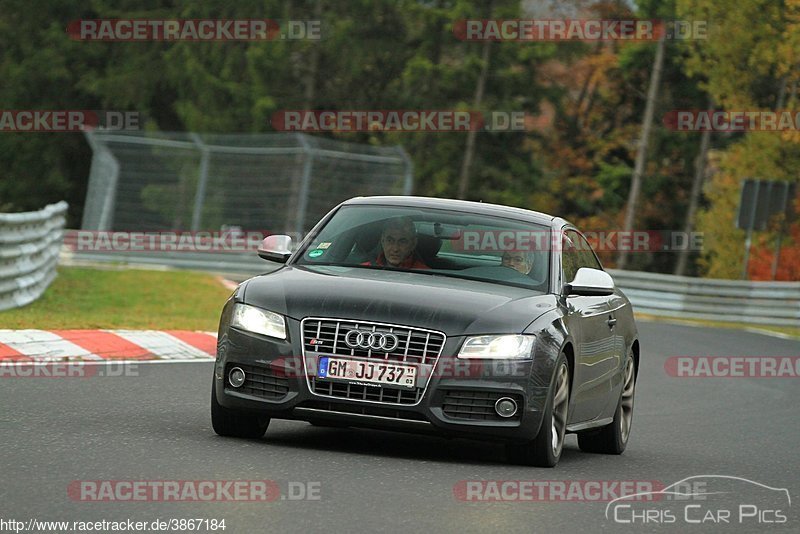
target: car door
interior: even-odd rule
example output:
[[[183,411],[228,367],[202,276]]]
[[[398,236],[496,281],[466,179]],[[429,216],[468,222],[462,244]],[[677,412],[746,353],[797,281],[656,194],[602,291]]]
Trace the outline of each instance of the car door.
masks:
[[[575,352],[575,366],[572,393],[572,411],[569,418],[570,423],[574,424],[595,419],[602,413],[608,402],[611,384],[617,361],[614,336],[615,323],[610,312],[609,296],[581,296],[573,295],[566,298],[568,326],[576,343]],[[579,268],[603,269],[585,238],[573,229],[567,229],[563,232],[562,243],[562,280],[566,283],[571,282]]]

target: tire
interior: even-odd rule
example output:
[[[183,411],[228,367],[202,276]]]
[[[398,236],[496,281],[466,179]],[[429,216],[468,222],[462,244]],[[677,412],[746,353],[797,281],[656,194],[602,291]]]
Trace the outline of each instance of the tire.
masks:
[[[632,424],[635,389],[636,371],[633,355],[629,352],[626,362],[623,377],[623,386],[612,423],[596,430],[578,433],[578,440],[579,447],[583,452],[606,454],[621,454],[625,449],[629,440]]]
[[[513,463],[530,466],[547,467],[554,467],[559,461],[563,447],[566,430],[570,392],[570,370],[565,355],[562,353],[556,362],[554,379],[546,403],[540,430],[536,437],[530,441],[522,443],[510,443],[506,445],[508,459]]]
[[[212,383],[211,410],[212,427],[219,436],[246,438],[260,438],[264,436],[271,419],[265,417],[246,413],[237,412],[226,408],[218,403],[216,393],[216,389]]]

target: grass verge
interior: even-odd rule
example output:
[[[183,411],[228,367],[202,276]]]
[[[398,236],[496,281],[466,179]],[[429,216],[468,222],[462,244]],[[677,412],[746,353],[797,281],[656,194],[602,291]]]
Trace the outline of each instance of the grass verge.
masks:
[[[222,306],[230,294],[212,275],[183,271],[162,271],[131,269],[113,270],[72,267],[61,267],[57,278],[40,299],[22,308],[0,312],[0,328],[11,329],[35,328],[40,329],[176,329],[216,331]]]
[[[220,310],[230,294],[212,275],[185,271],[163,271],[132,269],[112,270],[77,267],[61,267],[57,278],[40,299],[22,308],[0,312],[0,328],[13,329],[37,328],[42,329],[176,329],[217,331]],[[662,318],[646,314],[635,314],[639,319],[736,329],[751,328],[766,330],[800,338],[800,327],[786,327],[676,318]]]

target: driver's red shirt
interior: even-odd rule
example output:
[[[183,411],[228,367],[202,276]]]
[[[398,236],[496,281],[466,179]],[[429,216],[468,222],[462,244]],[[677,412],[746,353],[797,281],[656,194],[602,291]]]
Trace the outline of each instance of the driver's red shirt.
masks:
[[[398,265],[398,268],[411,269],[431,269],[425,263],[414,254],[410,254],[405,260]],[[366,266],[386,266],[385,254],[382,251],[374,261],[368,261],[360,264]]]

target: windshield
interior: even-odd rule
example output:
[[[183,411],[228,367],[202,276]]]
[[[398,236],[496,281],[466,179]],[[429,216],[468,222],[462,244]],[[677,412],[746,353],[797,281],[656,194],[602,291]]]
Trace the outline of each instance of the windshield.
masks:
[[[341,207],[314,238],[296,256],[295,265],[314,266],[339,266],[357,268],[413,271],[424,274],[453,277],[527,288],[543,292],[548,290],[549,242],[550,230],[544,226],[498,217],[437,209],[366,205]]]

